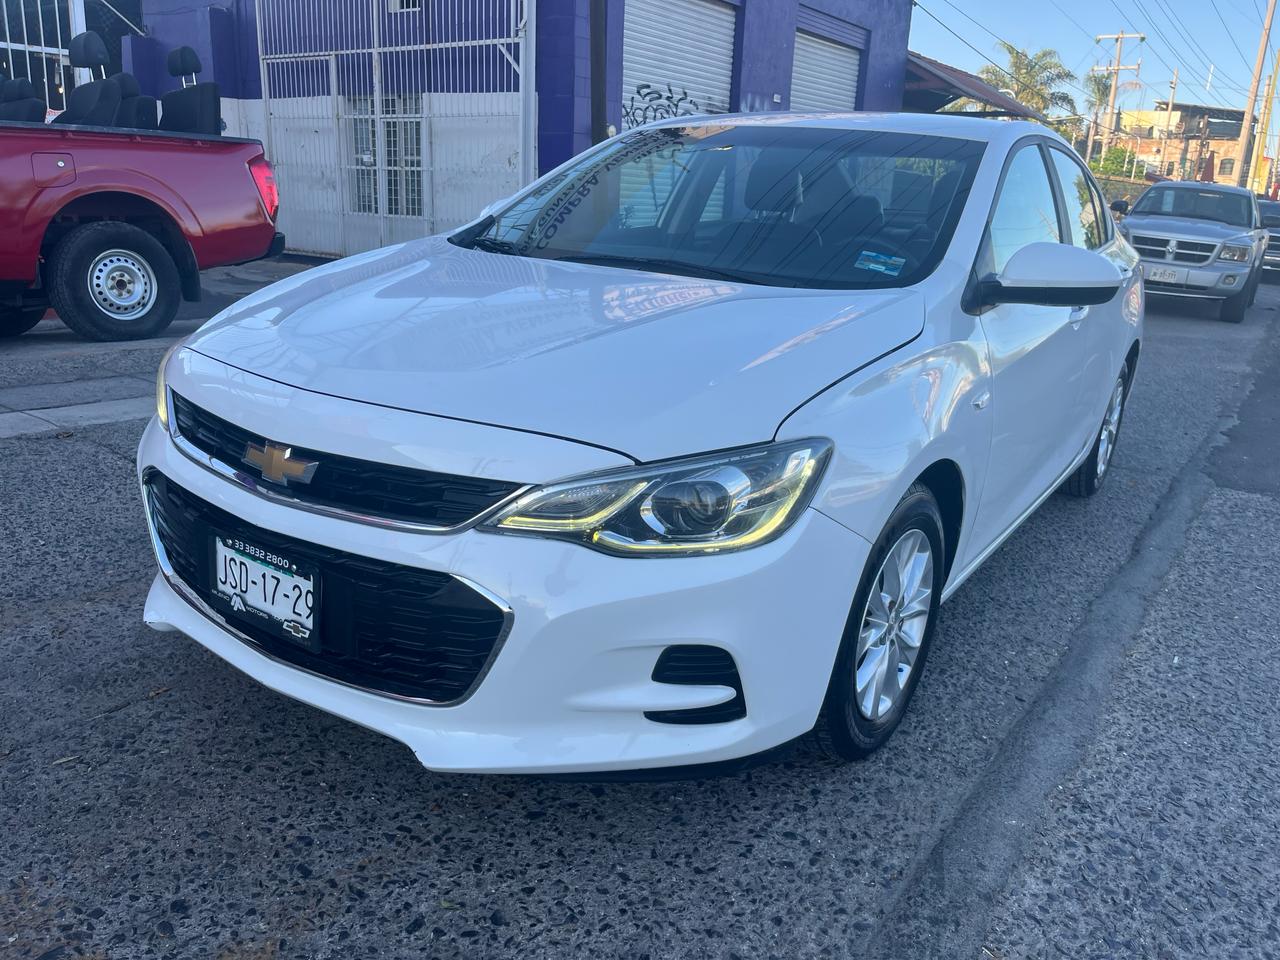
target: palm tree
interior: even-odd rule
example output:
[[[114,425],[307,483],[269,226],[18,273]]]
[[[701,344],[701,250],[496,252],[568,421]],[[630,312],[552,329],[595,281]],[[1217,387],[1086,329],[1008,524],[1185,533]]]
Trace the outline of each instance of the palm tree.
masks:
[[[1075,74],[1064,66],[1057,51],[1045,48],[1033,54],[1002,41],[999,45],[1008,59],[1008,67],[1001,68],[991,64],[983,67],[977,72],[980,78],[997,89],[1008,92],[1021,103],[1041,113],[1055,111],[1076,114],[1076,106],[1073,98],[1060,87],[1075,81]]]
[[[1085,155],[1086,161],[1091,159],[1100,113],[1108,102],[1110,90],[1110,77],[1105,73],[1091,71],[1084,76],[1083,82],[1086,93],[1085,108],[1090,117],[1090,123]]]

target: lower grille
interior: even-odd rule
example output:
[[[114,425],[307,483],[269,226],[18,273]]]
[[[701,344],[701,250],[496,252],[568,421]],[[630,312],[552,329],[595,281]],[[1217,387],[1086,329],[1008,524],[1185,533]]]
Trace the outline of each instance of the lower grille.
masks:
[[[300,647],[236,617],[226,620],[271,656],[335,680],[378,692],[441,703],[457,702],[467,696],[481,679],[509,625],[509,613],[456,577],[342,552],[256,527],[210,504],[153,470],[146,475],[144,485],[156,536],[175,575],[204,602],[217,610],[220,602],[212,589],[212,538],[215,533],[241,539],[305,563],[317,570],[321,585],[317,624],[319,631],[318,652]]]
[[[1188,284],[1169,283],[1156,281],[1147,280],[1143,282],[1145,290],[1149,293],[1172,292],[1200,292],[1208,289],[1208,286],[1200,286]]]
[[[736,692],[735,697],[723,703],[712,706],[688,709],[646,712],[645,717],[653,721],[675,724],[702,724],[726,722],[743,718],[747,714],[740,676],[732,656],[722,648],[706,645],[674,645],[663,650],[652,673],[652,679],[658,682],[688,685],[714,685],[732,687]]]

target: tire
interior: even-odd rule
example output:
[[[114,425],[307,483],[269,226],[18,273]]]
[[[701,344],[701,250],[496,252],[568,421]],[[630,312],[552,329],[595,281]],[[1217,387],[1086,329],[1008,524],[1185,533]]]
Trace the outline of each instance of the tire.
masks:
[[[181,281],[173,259],[154,236],[131,224],[114,221],[100,221],[77,226],[57,244],[50,259],[46,280],[51,303],[60,318],[70,329],[89,339],[101,341],[140,339],[156,336],[172,323],[181,299]]]
[[[38,324],[48,308],[40,305],[39,307],[0,307],[0,339],[5,339],[17,337],[28,331]]]
[[[1128,395],[1128,369],[1126,364],[1122,368],[1113,386],[1103,420],[1090,453],[1064,484],[1065,491],[1076,497],[1090,497],[1097,493],[1105,481],[1109,473]]]
[[[883,745],[897,727],[915,691],[931,645],[944,581],[944,545],[942,519],[936,500],[926,486],[914,484],[898,504],[871,551],[858,586],[814,734],[818,746],[832,759],[847,761],[862,759]],[[919,588],[912,594],[908,577],[904,592],[882,577],[895,568],[894,561],[904,548],[914,557],[927,548],[929,567],[909,568],[919,573]],[[873,598],[896,592],[892,607]],[[878,637],[867,621],[888,624]],[[880,696],[876,696],[875,676],[883,677]],[[916,616],[898,617],[903,609],[915,611]],[[860,688],[860,677],[866,678],[866,685]]]
[[[1241,323],[1244,319],[1247,308],[1252,301],[1252,291],[1249,287],[1235,295],[1224,299],[1221,303],[1219,309],[1219,319],[1231,323]]]

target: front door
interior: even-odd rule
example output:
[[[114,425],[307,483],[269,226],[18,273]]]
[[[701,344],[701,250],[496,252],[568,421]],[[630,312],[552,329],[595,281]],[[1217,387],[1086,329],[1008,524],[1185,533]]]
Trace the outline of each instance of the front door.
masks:
[[[988,407],[993,425],[990,461],[980,507],[975,542],[988,543],[1015,522],[1061,475],[1079,450],[1082,433],[1080,413],[1082,383],[1088,359],[1088,339],[1082,327],[1083,312],[1069,308],[1005,303],[982,313],[981,322],[989,347],[992,383]],[[990,223],[982,271],[1000,273],[1014,252],[1033,242],[1063,242],[1060,220],[1042,146],[1032,143],[1018,148],[1008,165]]]

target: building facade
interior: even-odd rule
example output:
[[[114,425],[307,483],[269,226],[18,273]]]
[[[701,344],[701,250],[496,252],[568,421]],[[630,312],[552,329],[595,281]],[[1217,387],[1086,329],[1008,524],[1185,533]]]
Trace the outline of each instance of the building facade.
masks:
[[[140,28],[119,38],[121,66],[138,78],[144,92],[158,96],[182,83],[165,71],[167,53],[180,45],[195,48],[204,68],[198,80],[219,83],[227,133],[262,139],[283,192],[282,227],[294,249],[321,254],[346,254],[457,226],[482,208],[591,145],[594,129],[620,130],[668,116],[745,111],[897,110],[902,104],[912,0],[217,0],[137,0]],[[592,76],[592,43],[602,70]],[[593,94],[604,116],[592,112]]]

